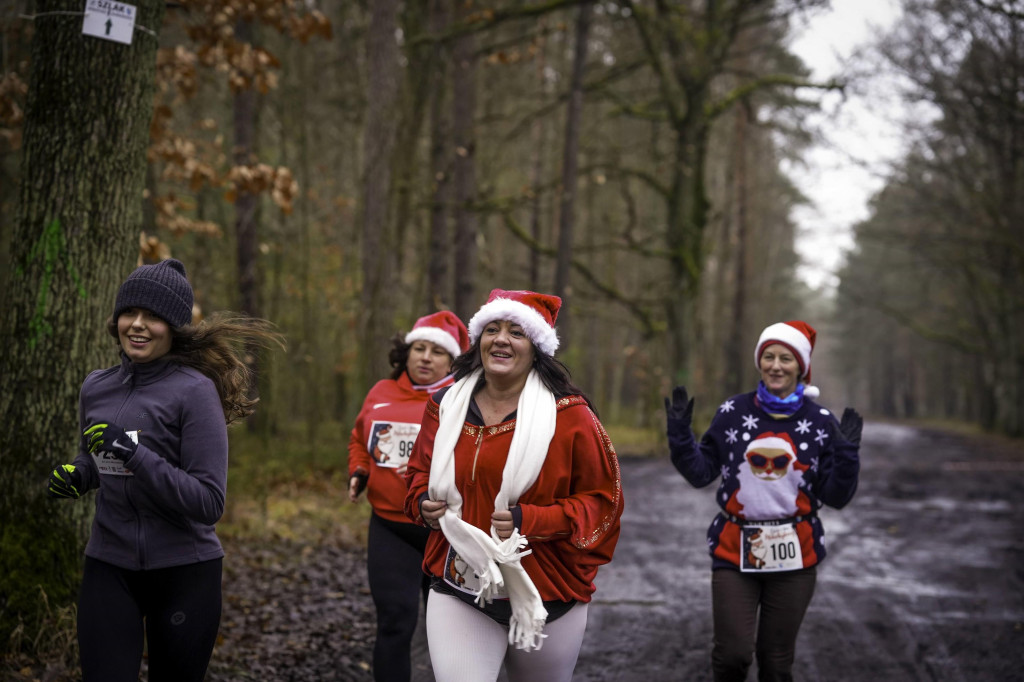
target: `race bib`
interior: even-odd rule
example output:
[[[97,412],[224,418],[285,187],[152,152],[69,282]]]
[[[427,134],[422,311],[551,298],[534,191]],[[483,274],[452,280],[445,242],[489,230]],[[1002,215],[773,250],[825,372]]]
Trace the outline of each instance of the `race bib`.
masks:
[[[101,475],[132,476],[135,474],[125,468],[124,463],[112,453],[104,451],[99,451],[91,453],[98,470]],[[138,431],[130,431],[126,434],[131,438],[134,443],[138,444]]]
[[[742,537],[741,570],[745,572],[771,572],[797,570],[803,568],[803,558],[799,540],[794,522],[777,525],[745,525],[740,528]]]
[[[367,449],[378,466],[390,468],[398,468],[407,464],[420,429],[420,424],[396,422],[372,421]]]
[[[481,587],[479,578],[466,562],[455,552],[454,548],[450,547],[445,563],[444,580],[446,584],[461,592],[475,596],[479,593]],[[508,599],[508,594],[503,584],[498,590],[495,599]]]

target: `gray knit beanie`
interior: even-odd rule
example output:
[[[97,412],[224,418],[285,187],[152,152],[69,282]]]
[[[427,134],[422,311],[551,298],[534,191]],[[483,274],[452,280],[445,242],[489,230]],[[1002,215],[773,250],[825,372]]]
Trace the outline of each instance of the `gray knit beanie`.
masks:
[[[141,308],[151,311],[175,328],[180,327],[191,322],[194,296],[192,288],[187,279],[184,265],[176,259],[169,259],[153,265],[142,265],[132,272],[120,287],[116,299],[113,318],[115,323],[121,313],[130,308]]]

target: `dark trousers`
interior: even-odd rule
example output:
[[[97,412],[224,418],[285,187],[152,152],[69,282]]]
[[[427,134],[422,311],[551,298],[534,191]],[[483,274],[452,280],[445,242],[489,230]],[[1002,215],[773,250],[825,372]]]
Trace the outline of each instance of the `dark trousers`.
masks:
[[[411,675],[410,648],[418,620],[420,600],[425,603],[429,587],[429,577],[423,572],[422,565],[429,529],[409,523],[396,523],[371,514],[368,537],[368,570],[369,584],[377,615],[377,632],[373,655],[374,680],[392,682],[408,681]]]
[[[712,577],[714,635],[712,663],[715,682],[743,682],[756,652],[759,682],[791,682],[797,635],[805,613],[813,595],[816,579],[816,566],[800,570],[757,574],[728,569],[713,570]]]
[[[222,558],[176,567],[142,571],[126,570],[86,556],[78,610],[78,637],[84,682],[136,682],[139,678],[144,642],[148,645],[149,682],[202,682],[217,636],[221,612],[221,590]]]

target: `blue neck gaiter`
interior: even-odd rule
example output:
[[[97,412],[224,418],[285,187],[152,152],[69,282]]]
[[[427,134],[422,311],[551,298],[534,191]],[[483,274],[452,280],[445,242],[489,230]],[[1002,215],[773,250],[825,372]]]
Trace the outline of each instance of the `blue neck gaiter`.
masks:
[[[792,415],[802,407],[804,394],[804,383],[798,383],[794,392],[784,398],[780,398],[769,392],[766,388],[763,382],[759,382],[757,389],[757,398],[763,408],[769,413],[776,414]]]

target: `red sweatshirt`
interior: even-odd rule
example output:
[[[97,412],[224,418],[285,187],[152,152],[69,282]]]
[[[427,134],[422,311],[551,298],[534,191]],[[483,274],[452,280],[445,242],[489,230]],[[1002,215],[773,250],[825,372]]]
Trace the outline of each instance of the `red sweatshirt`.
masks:
[[[518,500],[522,513],[522,532],[533,551],[521,561],[543,600],[589,602],[595,589],[593,582],[599,566],[611,560],[619,534],[623,501],[618,460],[612,444],[598,419],[581,396],[569,396],[558,400],[556,430],[537,481]],[[455,483],[463,498],[462,519],[487,532],[516,423],[513,419],[497,425],[483,427],[465,423],[454,451]],[[407,472],[409,490],[405,500],[406,514],[420,524],[419,499],[428,489],[431,458],[439,420],[437,398],[429,400]],[[424,570],[435,577],[442,577],[450,544],[440,531],[430,534],[424,559]]]
[[[397,380],[381,380],[369,391],[350,435],[348,465],[349,477],[359,472],[368,475],[367,498],[375,512],[384,519],[402,523],[410,522],[403,510],[407,484],[397,468],[406,464],[420,428],[424,407],[432,393],[452,383],[452,379],[428,386],[416,386],[404,371]]]

